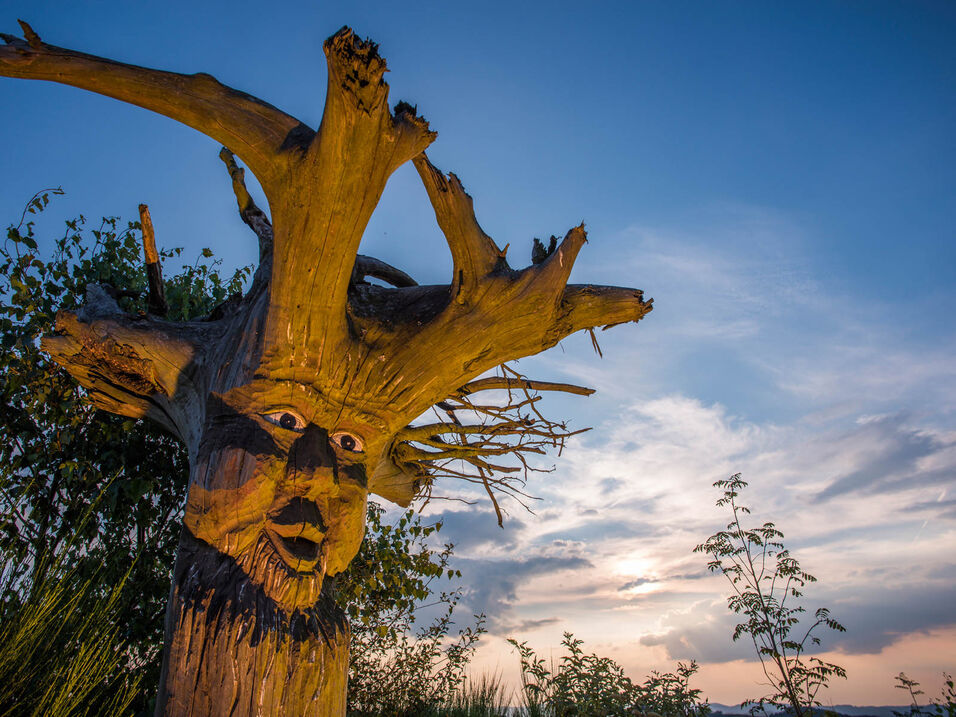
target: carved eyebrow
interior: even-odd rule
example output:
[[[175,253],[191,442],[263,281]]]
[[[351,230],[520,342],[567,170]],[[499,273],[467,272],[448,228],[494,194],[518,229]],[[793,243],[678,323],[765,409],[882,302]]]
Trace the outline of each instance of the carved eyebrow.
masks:
[[[333,422],[337,425],[323,426],[329,430],[344,426],[343,430],[354,431],[366,440],[369,434],[386,430],[386,421],[379,415],[368,410],[368,404],[363,400],[360,407],[352,402],[345,404],[309,385],[288,379],[269,379],[259,376],[244,387],[250,399],[271,410],[279,410],[285,407],[296,407],[293,401],[300,400],[308,403],[309,411],[304,411],[305,406],[299,409],[308,420],[313,408],[317,406],[319,411],[328,410],[337,414],[338,418]],[[340,419],[344,412],[352,420],[342,423]],[[281,396],[281,400],[271,400],[275,396]]]
[[[342,476],[355,483],[364,489],[368,489],[367,468],[364,462],[360,463],[343,463],[338,465],[338,473],[340,481]]]
[[[252,400],[261,400],[264,405],[282,406],[284,400],[288,406],[288,398],[301,398],[312,404],[330,404],[328,397],[307,384],[300,383],[290,380],[267,379],[259,377],[245,387],[249,390]],[[277,394],[281,395],[282,401],[262,400]]]

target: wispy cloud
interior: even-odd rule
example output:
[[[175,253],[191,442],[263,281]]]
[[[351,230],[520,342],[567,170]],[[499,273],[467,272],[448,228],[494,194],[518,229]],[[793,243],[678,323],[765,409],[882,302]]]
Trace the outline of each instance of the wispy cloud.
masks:
[[[787,544],[821,583],[808,592],[808,608],[827,603],[848,627],[847,635],[832,635],[823,645],[853,655],[875,655],[909,634],[926,633],[953,623],[949,608],[956,598],[941,576],[953,570],[950,547],[956,540],[956,421],[953,413],[956,331],[919,341],[906,332],[902,308],[890,299],[882,306],[856,300],[818,275],[821,271],[804,256],[804,233],[780,215],[726,206],[718,213],[727,223],[708,228],[705,221],[682,231],[633,227],[611,244],[615,254],[594,252],[592,260],[621,284],[634,284],[634,275],[652,278],[657,308],[637,331],[606,335],[607,360],[597,361],[586,342],[566,342],[566,351],[523,363],[522,368],[598,386],[600,394],[581,403],[557,403],[596,427],[566,448],[555,472],[529,486],[542,498],[537,515],[521,517],[499,532],[488,514],[459,514],[469,606],[487,611],[497,634],[557,642],[561,629],[635,656],[722,662],[752,658],[752,647],[729,640],[736,618],[726,608],[724,580],[708,573],[693,547],[727,523],[728,515],[714,507],[714,481],[740,471],[751,484],[744,496],[756,522],[772,520],[785,531]]]
[[[438,536],[441,541],[453,544],[459,554],[473,553],[483,547],[492,546],[497,551],[513,548],[524,527],[526,518],[519,515],[509,516],[506,531],[499,527],[493,511],[484,507],[470,506],[465,509],[430,512],[429,521],[441,521],[443,527]]]
[[[517,622],[513,609],[518,597],[518,587],[533,578],[559,574],[591,567],[591,563],[583,557],[538,555],[531,557],[516,559],[492,560],[460,559],[458,563],[463,573],[467,572],[468,582],[463,598],[463,606],[475,614],[486,615],[488,630],[494,634],[506,634],[517,631],[520,625],[534,623],[535,627],[552,623],[552,619]]]
[[[956,480],[956,453],[952,450],[954,441],[929,431],[908,427],[905,415],[875,417],[861,420],[856,430],[847,433],[830,446],[834,454],[849,458],[852,468],[835,477],[815,498],[819,502],[842,494],[854,492],[902,491],[923,485],[932,485]]]

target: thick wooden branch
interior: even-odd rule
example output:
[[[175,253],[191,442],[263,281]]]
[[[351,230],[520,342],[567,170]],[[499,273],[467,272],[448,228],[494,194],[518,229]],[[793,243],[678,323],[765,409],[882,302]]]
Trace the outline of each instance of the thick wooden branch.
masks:
[[[487,275],[499,268],[506,269],[505,251],[500,250],[495,242],[483,231],[475,217],[472,198],[466,193],[458,177],[453,174],[446,176],[430,162],[424,152],[413,160],[425,187],[440,227],[447,240],[453,259],[453,273],[451,295],[455,301],[462,303],[477,294],[480,281]]]
[[[418,286],[417,282],[406,273],[376,258],[363,255],[357,255],[353,270],[352,279],[353,284],[363,282],[367,276],[379,279],[395,287],[406,288]]]
[[[469,382],[455,391],[457,396],[466,396],[480,391],[500,389],[511,390],[523,390],[536,392],[545,391],[555,391],[587,396],[592,395],[596,390],[571,384],[536,381],[523,378],[495,376]]]
[[[312,337],[320,346],[341,348],[348,336],[345,311],[348,289],[361,237],[390,176],[400,165],[422,152],[437,136],[409,104],[399,103],[393,115],[388,106],[388,87],[383,78],[387,67],[374,42],[360,40],[349,28],[344,28],[324,43],[329,68],[327,97],[321,126],[304,159],[293,167],[289,180],[303,190],[291,193],[273,207],[273,220],[276,230],[272,298],[274,304],[285,307],[308,305],[308,311],[297,311],[293,317],[279,314],[269,328],[271,335],[284,341],[290,330],[297,336]]]
[[[129,417],[153,419],[181,438],[191,450],[197,445],[199,425],[193,418],[206,402],[201,370],[203,347],[216,339],[216,327],[210,324],[175,324],[143,317],[133,317],[123,313],[102,286],[90,285],[87,290],[86,305],[76,313],[61,311],[57,316],[54,335],[42,338],[42,348],[86,389],[92,402],[102,409]]]
[[[428,317],[418,313],[413,327],[410,319],[396,332],[387,349],[393,373],[388,375],[384,385],[401,390],[393,398],[396,404],[407,403],[409,415],[418,414],[473,378],[504,362],[543,351],[576,331],[640,320],[653,306],[639,290],[611,287],[566,285],[577,255],[588,239],[582,224],[571,229],[553,251],[537,258],[534,264],[519,271],[510,270],[492,240],[479,229],[470,199],[456,180],[448,179],[422,156],[414,160],[457,263],[454,281],[444,304]],[[405,377],[413,375],[429,376],[428,382],[412,383]],[[407,303],[409,307],[425,306],[422,296]]]
[[[274,234],[271,222],[266,214],[254,201],[248,191],[244,180],[245,170],[238,166],[233,155],[227,148],[223,147],[219,156],[226,166],[232,180],[233,190],[237,200],[241,218],[255,233],[259,240],[260,264],[258,274],[264,273],[268,279],[268,269],[271,265]],[[416,281],[406,273],[376,258],[359,254],[356,258],[351,279],[352,284],[363,283],[367,277],[377,278],[395,287],[410,287],[418,285]]]
[[[294,146],[307,145],[314,133],[296,119],[257,98],[224,85],[208,74],[187,75],[145,68],[43,43],[28,24],[21,22],[27,41],[5,34],[0,35],[7,45],[0,48],[0,75],[19,78],[46,80],[74,86],[108,96],[167,116],[191,127],[231,148],[254,172],[271,198],[279,189],[278,182],[283,173],[277,158],[280,152]]]
[[[653,310],[653,299],[644,299],[642,290],[628,288],[594,285],[568,285],[564,292],[562,302],[562,317],[559,322],[561,331],[566,335],[582,330],[600,327],[604,329],[627,322],[636,322]]]

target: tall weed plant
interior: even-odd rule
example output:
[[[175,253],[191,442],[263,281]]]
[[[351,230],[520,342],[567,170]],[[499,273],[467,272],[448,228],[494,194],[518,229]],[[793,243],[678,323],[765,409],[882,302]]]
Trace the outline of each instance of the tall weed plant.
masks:
[[[761,664],[769,692],[763,697],[745,701],[742,706],[749,705],[752,714],[788,711],[797,717],[813,714],[814,708],[822,706],[818,696],[833,677],[846,678],[846,671],[840,666],[806,654],[822,643],[817,633],[821,628],[842,632],[846,630],[823,606],[814,612],[812,620],[804,620],[805,608],[799,603],[806,585],[817,581],[815,577],[802,569],[798,561],[784,546],[782,532],[770,521],[756,527],[745,527],[743,522],[751,510],[739,502],[739,497],[748,484],[736,473],[728,479],[713,484],[724,492],[715,505],[729,509],[732,517],[725,529],[714,534],[693,550],[710,556],[709,571],[725,575],[732,588],[727,607],[744,619],[735,628],[731,638],[735,641],[746,635],[752,643]]]

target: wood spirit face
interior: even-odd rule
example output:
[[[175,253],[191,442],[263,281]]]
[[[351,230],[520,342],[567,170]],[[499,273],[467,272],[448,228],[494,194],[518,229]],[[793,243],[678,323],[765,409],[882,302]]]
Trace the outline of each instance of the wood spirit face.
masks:
[[[370,427],[345,418],[346,409],[332,406],[310,387],[292,382],[259,380],[221,394],[213,393],[207,404],[207,416],[193,472],[184,523],[191,534],[233,559],[257,587],[288,612],[313,606],[318,600],[324,577],[343,571],[359,549],[363,536],[367,497],[367,450],[381,444],[370,435]]]

